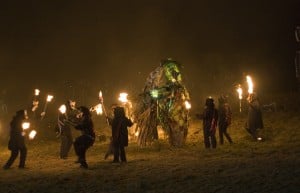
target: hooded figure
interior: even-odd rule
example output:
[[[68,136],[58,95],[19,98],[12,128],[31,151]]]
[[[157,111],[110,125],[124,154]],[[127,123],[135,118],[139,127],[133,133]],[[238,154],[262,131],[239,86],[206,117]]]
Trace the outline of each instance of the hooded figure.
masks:
[[[231,109],[228,102],[227,101],[227,97],[223,95],[222,94],[218,100],[219,102],[218,114],[219,113],[218,125],[219,127],[219,137],[221,146],[224,142],[223,136],[225,136],[229,143],[232,144],[232,140],[230,136],[227,131],[228,126],[231,124],[231,118],[232,114]]]
[[[128,127],[132,126],[133,124],[131,120],[125,116],[125,111],[123,107],[117,107],[115,108],[114,109],[114,117],[111,121],[110,119],[110,124],[112,128],[112,141],[114,149],[114,157],[113,162],[118,163],[121,159],[121,162],[127,162],[125,151],[125,147],[128,146]]]
[[[27,154],[27,149],[25,143],[25,139],[23,130],[22,125],[24,121],[24,120],[28,119],[27,115],[26,110],[18,110],[10,123],[10,137],[8,145],[8,149],[11,151],[11,155],[9,159],[5,165],[2,167],[5,169],[9,169],[17,157],[20,151],[20,157],[19,168],[24,168],[25,166],[25,162]]]
[[[87,149],[93,145],[95,140],[95,135],[93,122],[91,118],[91,114],[88,108],[84,106],[80,106],[82,107],[79,107],[80,115],[80,119],[81,119],[80,123],[75,126],[75,129],[80,130],[82,134],[81,136],[80,136],[75,139],[74,146],[75,152],[78,157],[78,162],[82,168],[88,168],[88,165],[86,161],[86,153]]]
[[[218,119],[218,112],[216,108],[215,107],[213,98],[207,98],[206,101],[204,110],[203,115],[203,126],[204,138],[204,142],[205,148],[216,148],[217,142],[216,144],[216,139],[215,135]]]
[[[68,100],[65,105],[66,105],[66,111],[64,114],[60,114],[58,118],[58,124],[57,122],[56,132],[59,133],[61,139],[60,154],[60,158],[63,159],[67,159],[68,155],[73,143],[73,139],[72,135],[71,124],[69,124],[69,122],[73,123],[76,122],[76,117],[75,113],[78,113],[76,109],[75,108],[75,102],[71,100]]]
[[[251,134],[255,141],[261,139],[257,137],[257,129],[261,129],[265,126],[263,124],[261,108],[259,100],[256,94],[254,93],[253,93],[249,95],[248,100],[249,109],[248,110],[248,119],[246,124],[246,128],[249,133]]]

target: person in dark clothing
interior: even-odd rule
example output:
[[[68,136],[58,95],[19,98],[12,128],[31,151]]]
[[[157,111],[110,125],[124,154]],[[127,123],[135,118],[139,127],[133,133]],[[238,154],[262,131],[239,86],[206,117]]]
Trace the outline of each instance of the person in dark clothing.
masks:
[[[251,93],[253,94],[250,94],[247,100],[248,100],[249,109],[248,110],[248,119],[246,124],[246,128],[249,133],[250,133],[254,140],[262,140],[260,139],[262,138],[257,136],[257,131],[258,129],[262,129],[264,127],[263,122],[261,108],[259,100],[256,94],[255,93]]]
[[[218,122],[219,132],[219,137],[221,146],[224,142],[223,136],[225,136],[229,143],[231,144],[233,143],[231,138],[227,131],[228,126],[231,124],[231,118],[232,114],[230,106],[225,95],[221,95],[219,99],[218,98],[219,104],[218,112],[219,116]]]
[[[113,162],[116,163],[123,162],[127,162],[126,156],[125,149],[128,145],[128,127],[132,126],[134,124],[133,123],[130,119],[125,116],[125,111],[123,107],[115,107],[114,110],[114,115],[113,119],[110,119],[109,122],[112,128],[112,140],[114,152],[114,157]]]
[[[66,112],[59,115],[56,130],[61,139],[60,154],[60,158],[63,159],[67,159],[68,155],[73,143],[72,129],[72,125],[68,123],[68,120],[74,123],[75,121],[76,123],[76,114],[74,113],[78,113],[78,112],[75,107],[75,102],[70,100],[68,100],[65,105],[66,107]]]
[[[9,159],[3,167],[3,169],[9,169],[17,157],[20,151],[20,157],[19,168],[24,168],[27,154],[27,149],[25,143],[25,136],[24,138],[25,133],[24,133],[22,125],[26,119],[28,119],[26,110],[18,110],[10,123],[10,137],[8,145],[8,149],[11,151],[11,155]]]
[[[204,110],[203,115],[203,126],[204,138],[204,142],[205,148],[216,148],[217,144],[215,134],[218,121],[218,112],[216,108],[215,107],[213,98],[207,98],[206,101]]]
[[[95,140],[95,135],[93,122],[91,118],[91,114],[88,108],[83,106],[81,106],[80,108],[79,106],[80,116],[81,120],[79,124],[75,125],[75,129],[80,130],[83,134],[75,139],[74,146],[75,152],[78,157],[78,161],[76,162],[80,163],[80,167],[84,168],[88,168],[88,165],[86,161],[86,153],[87,149],[93,145]]]

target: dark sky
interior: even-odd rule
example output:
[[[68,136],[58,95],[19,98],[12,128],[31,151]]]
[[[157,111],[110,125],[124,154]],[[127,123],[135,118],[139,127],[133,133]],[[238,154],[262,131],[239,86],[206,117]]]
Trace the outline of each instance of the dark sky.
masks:
[[[104,89],[108,93],[113,93],[123,89],[133,89],[141,91],[148,74],[158,66],[161,59],[170,57],[179,61],[184,65],[183,73],[186,84],[191,93],[192,98],[222,91],[228,92],[235,83],[241,82],[244,74],[250,73],[256,81],[257,89],[262,90],[292,90],[295,84],[294,61],[296,46],[294,31],[296,24],[300,24],[299,10],[300,6],[299,0],[271,1],[260,0],[240,1],[165,0],[149,0],[71,1],[53,0],[13,1],[1,2],[0,11],[0,44],[1,88],[6,89],[8,93],[16,93],[19,89],[24,88],[24,92],[30,93],[29,89],[37,87],[41,89],[57,92],[71,85],[76,85],[92,95],[100,89]]]

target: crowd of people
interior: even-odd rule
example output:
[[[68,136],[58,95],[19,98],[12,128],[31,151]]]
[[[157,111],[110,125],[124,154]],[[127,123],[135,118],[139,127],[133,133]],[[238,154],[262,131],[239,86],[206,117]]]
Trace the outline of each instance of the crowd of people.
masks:
[[[217,109],[215,106],[214,99],[210,97],[206,99],[203,113],[200,117],[203,121],[203,130],[204,144],[205,148],[216,148],[217,145],[216,133],[217,127],[219,132],[219,141],[220,145],[224,145],[224,136],[231,145],[233,141],[230,135],[227,131],[227,128],[231,125],[232,115],[231,108],[225,95],[221,95],[218,99],[219,104]],[[263,123],[262,114],[260,103],[256,93],[250,93],[247,99],[248,105],[248,115],[246,123],[245,128],[249,133],[255,141],[261,141],[262,137],[258,135],[258,130],[264,127]]]
[[[65,104],[66,108],[66,112],[62,113],[58,116],[57,126],[54,129],[61,140],[60,149],[60,159],[67,159],[70,150],[73,144],[75,153],[78,159],[74,162],[80,164],[80,168],[88,168],[88,164],[86,160],[86,151],[94,144],[96,136],[94,129],[94,124],[92,119],[90,109],[84,106],[75,107],[75,101],[69,100]],[[106,116],[111,127],[112,141],[111,140],[112,152],[114,156],[113,163],[120,163],[118,162],[127,163],[125,148],[128,144],[128,127],[132,126],[133,122],[126,116],[124,107],[118,106],[113,108],[113,117]],[[27,150],[25,142],[25,133],[23,123],[28,119],[27,110],[20,109],[16,112],[10,124],[10,136],[8,144],[8,148],[11,152],[11,156],[3,167],[3,169],[9,169],[12,165],[20,152],[20,157],[19,168],[25,168],[26,157],[27,155]],[[72,128],[81,131],[81,135],[74,140],[72,134]]]
[[[90,109],[84,106],[75,107],[75,102],[69,99],[66,103],[66,112],[61,114],[58,118],[56,129],[56,131],[61,140],[60,153],[60,159],[67,159],[70,150],[73,145],[77,159],[76,163],[79,163],[81,168],[88,168],[88,164],[86,160],[86,152],[94,144],[96,135],[95,134],[93,121],[92,121]],[[218,99],[218,109],[215,105],[214,99],[210,97],[206,99],[203,112],[199,118],[201,118],[203,122],[203,130],[204,144],[205,148],[217,148],[217,143],[216,132],[219,131],[219,144],[224,145],[224,136],[230,145],[234,142],[227,130],[231,123],[232,117],[231,107],[228,102],[228,97],[222,94]],[[108,116],[106,117],[111,128],[111,141],[108,152],[106,153],[105,158],[107,158],[109,154],[113,154],[113,163],[126,163],[127,161],[125,150],[128,145],[128,127],[133,126],[133,121],[129,119],[126,115],[124,107],[118,106],[114,106],[112,116]],[[11,155],[6,163],[3,167],[3,169],[9,169],[16,159],[19,153],[20,157],[19,168],[24,168],[27,154],[27,149],[25,143],[24,131],[22,127],[23,122],[28,119],[27,110],[20,109],[16,112],[10,124],[10,136],[8,144],[8,148],[11,152]],[[263,140],[257,134],[258,129],[262,129],[263,127],[262,113],[260,107],[259,99],[255,93],[251,93],[247,99],[249,108],[248,113],[248,117],[245,126],[246,129],[254,140]],[[73,141],[72,131],[72,127],[77,130],[81,131],[81,135]]]

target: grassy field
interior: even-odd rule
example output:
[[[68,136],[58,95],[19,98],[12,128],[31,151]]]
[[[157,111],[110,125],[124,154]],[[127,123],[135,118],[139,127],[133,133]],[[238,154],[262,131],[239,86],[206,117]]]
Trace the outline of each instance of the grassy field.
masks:
[[[263,113],[265,128],[260,132],[265,140],[261,142],[253,142],[244,129],[245,115],[235,115],[229,131],[235,143],[231,145],[226,143],[214,150],[204,149],[201,122],[192,118],[187,143],[183,148],[171,148],[165,140],[158,141],[147,147],[139,147],[132,141],[127,150],[128,164],[111,164],[111,157],[104,161],[104,156],[108,142],[96,141],[95,145],[88,150],[87,159],[90,167],[86,170],[80,168],[74,162],[76,158],[72,149],[68,160],[58,160],[58,152],[60,143],[59,139],[28,141],[28,156],[26,164],[27,169],[21,170],[17,168],[18,159],[10,170],[0,170],[0,193],[21,193],[39,192],[48,193],[52,192],[69,193],[80,192],[85,193],[101,192],[112,193],[116,192],[131,193],[157,193],[181,193],[185,192],[190,193],[194,192],[201,193],[223,193],[227,192],[252,193],[256,192],[267,193],[295,193],[300,191],[300,113],[287,113],[283,112],[271,113]],[[8,158],[10,153],[7,149],[5,141],[0,145],[0,164],[3,165]],[[103,133],[98,128],[97,133]]]

